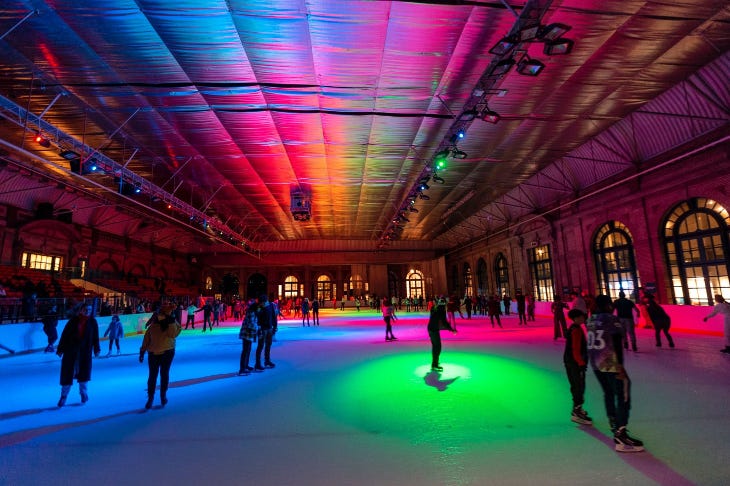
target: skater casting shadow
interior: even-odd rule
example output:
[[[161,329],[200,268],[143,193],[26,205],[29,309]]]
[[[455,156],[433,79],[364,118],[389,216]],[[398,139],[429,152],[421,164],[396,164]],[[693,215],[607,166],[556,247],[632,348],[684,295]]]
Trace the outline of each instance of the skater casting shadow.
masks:
[[[30,415],[38,414],[43,412],[57,410],[57,407],[48,407],[46,408],[40,408],[24,410],[13,411],[0,414],[0,421],[12,419],[25,416]]]
[[[217,380],[238,377],[237,373],[224,373],[226,374],[221,374],[206,376],[171,382],[169,384],[169,388],[174,388],[190,386],[213,381]]]
[[[437,371],[431,371],[424,376],[424,380],[427,385],[435,388],[441,392],[446,390],[449,385],[456,381],[458,377],[452,379],[444,380],[441,379],[441,373]]]
[[[99,417],[87,420],[43,426],[32,429],[22,430],[6,434],[0,436],[0,448],[12,446],[29,441],[41,436],[50,434],[72,428],[85,426],[121,417],[127,415],[138,414],[139,410],[135,409],[110,415],[103,417]],[[54,407],[45,410],[60,410],[58,407]]]
[[[673,469],[668,465],[645,450],[645,451],[633,453],[619,453],[618,457],[637,471],[658,484],[670,484],[673,486],[690,486],[695,484]],[[614,449],[614,442],[612,438],[605,435],[594,427],[583,426],[579,427],[587,434],[599,441],[603,443],[612,450]]]

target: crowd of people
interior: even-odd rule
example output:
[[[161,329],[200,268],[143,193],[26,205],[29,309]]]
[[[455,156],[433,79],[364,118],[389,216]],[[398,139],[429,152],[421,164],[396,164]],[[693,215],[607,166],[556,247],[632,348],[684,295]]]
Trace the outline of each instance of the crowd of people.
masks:
[[[566,339],[563,359],[572,399],[571,420],[582,425],[593,425],[593,420],[583,407],[586,387],[586,370],[590,366],[603,393],[606,415],[612,431],[615,449],[620,452],[638,452],[644,450],[643,442],[627,432],[631,403],[631,382],[625,364],[625,350],[638,351],[635,328],[639,322],[655,330],[655,345],[661,348],[663,338],[671,349],[676,345],[670,332],[671,318],[651,294],[640,289],[636,303],[628,298],[623,291],[615,301],[605,295],[592,296],[585,293],[571,292],[566,302],[557,294],[551,305],[554,339]],[[271,358],[271,349],[280,319],[285,318],[278,300],[271,301],[263,294],[256,299],[234,300],[229,306],[219,299],[201,298],[187,307],[187,319],[184,329],[195,328],[196,313],[203,312],[203,333],[225,321],[229,311],[235,322],[241,322],[239,337],[242,343],[238,375],[248,375],[276,367]],[[441,331],[457,332],[456,315],[468,321],[474,315],[487,315],[492,326],[502,327],[500,315],[510,315],[512,299],[495,294],[487,297],[463,298],[439,296],[425,299],[401,299],[385,297],[368,306],[383,316],[386,341],[397,341],[392,328],[399,310],[405,306],[406,312],[420,310],[424,304],[428,314],[426,330],[431,346],[431,373],[441,373],[440,357],[442,349]],[[92,357],[100,354],[100,335],[92,304],[76,304],[58,339],[58,312],[51,308],[42,323],[49,342],[44,352],[55,352],[61,358],[60,375],[61,394],[57,406],[64,407],[75,379],[82,403],[89,400],[88,383],[91,379]],[[159,376],[160,406],[168,404],[167,393],[177,337],[182,333],[183,303],[172,302],[154,304],[139,351],[140,363],[147,357],[148,369],[146,410],[152,407]],[[290,317],[302,318],[302,326],[319,326],[320,301],[316,299],[289,299],[284,305],[297,305],[299,310]],[[703,320],[719,315],[724,317],[725,347],[720,351],[730,354],[730,304],[720,295],[716,295],[713,310]],[[528,321],[534,321],[534,300],[518,291],[514,298],[519,326],[527,326]],[[103,336],[109,338],[108,357],[114,349],[120,354],[120,340],[125,336],[119,315],[114,314]]]

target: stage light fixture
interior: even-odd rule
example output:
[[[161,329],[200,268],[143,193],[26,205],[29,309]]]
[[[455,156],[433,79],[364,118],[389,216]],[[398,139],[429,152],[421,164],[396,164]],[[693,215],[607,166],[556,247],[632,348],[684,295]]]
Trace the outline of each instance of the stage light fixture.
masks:
[[[470,121],[474,120],[478,115],[478,112],[474,109],[470,109],[465,111],[458,117],[459,122],[460,121]]]
[[[484,110],[480,116],[481,119],[485,121],[490,123],[495,124],[500,120],[500,115],[496,112],[488,108]]]
[[[79,154],[71,150],[64,150],[60,152],[60,156],[65,159],[67,160],[71,160],[75,159],[80,158]]]
[[[546,26],[541,29],[538,36],[540,40],[547,41],[553,41],[559,38],[571,29],[571,26],[564,24],[558,23],[554,23]]]
[[[538,60],[528,58],[526,55],[517,65],[517,72],[523,75],[532,76],[537,76],[544,70],[545,66],[543,63]]]
[[[439,184],[444,184],[445,182],[445,180],[436,174],[435,173],[432,179],[433,179],[433,181]]]
[[[516,45],[517,43],[514,38],[506,36],[499,40],[488,52],[495,55],[501,56],[506,54],[512,50]]]
[[[408,207],[408,211],[412,213],[418,213],[419,211],[419,210],[411,205],[411,206]]]
[[[429,185],[425,183],[421,183],[419,186],[419,190],[422,191],[427,190],[431,187]]]
[[[498,62],[492,71],[492,75],[500,76],[506,74],[515,64],[515,59],[509,58]]]
[[[455,148],[452,152],[452,156],[454,159],[458,159],[462,160],[467,158],[467,153],[458,149]]]
[[[419,181],[419,184],[425,184],[429,182],[430,178],[429,174],[424,176],[422,176]]]
[[[559,39],[549,42],[545,42],[543,52],[547,55],[564,55],[569,54],[572,50],[574,43],[571,39]]]
[[[34,140],[37,143],[41,146],[45,148],[50,148],[51,144],[50,140],[46,139],[41,133],[37,133]]]
[[[444,158],[439,158],[435,159],[435,168],[438,170],[445,170],[446,166],[446,159]]]
[[[425,200],[430,200],[430,196],[429,196],[425,194],[420,193],[419,196],[420,199]]]
[[[541,26],[538,24],[523,28],[519,33],[519,42],[526,42],[533,41],[538,35]]]

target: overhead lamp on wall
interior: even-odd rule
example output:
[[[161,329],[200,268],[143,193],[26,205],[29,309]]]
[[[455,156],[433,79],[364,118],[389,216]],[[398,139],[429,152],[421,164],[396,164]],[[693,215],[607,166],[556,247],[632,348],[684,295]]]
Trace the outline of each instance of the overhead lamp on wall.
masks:
[[[516,46],[517,42],[514,38],[505,36],[496,43],[489,51],[490,54],[501,56],[506,54],[512,50]]]
[[[478,112],[474,109],[470,109],[465,111],[458,117],[459,122],[460,121],[471,121],[475,119],[478,114]]]
[[[501,117],[500,116],[497,112],[492,110],[487,107],[480,115],[480,119],[490,123],[495,124],[499,121]]]
[[[571,39],[558,39],[554,41],[545,42],[543,52],[547,55],[564,55],[569,54],[572,50],[574,43]]]
[[[38,132],[35,137],[34,139],[36,143],[38,143],[41,147],[48,148],[51,146],[51,141],[46,138],[39,132]]]
[[[564,24],[558,23],[554,23],[543,27],[538,34],[538,38],[543,41],[553,41],[561,37],[571,29],[571,26]]]
[[[527,42],[532,41],[537,37],[541,27],[539,23],[534,25],[525,27],[519,32],[519,42]]]
[[[529,58],[528,56],[524,56],[520,61],[517,66],[517,72],[523,75],[532,76],[537,76],[544,70],[545,66],[543,63],[538,60]]]
[[[492,75],[500,76],[506,74],[515,64],[515,59],[510,58],[499,61],[492,70]]]

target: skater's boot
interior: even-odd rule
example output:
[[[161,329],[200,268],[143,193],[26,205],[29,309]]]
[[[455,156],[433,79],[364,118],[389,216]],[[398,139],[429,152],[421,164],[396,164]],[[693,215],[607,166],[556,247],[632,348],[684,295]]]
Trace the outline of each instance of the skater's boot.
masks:
[[[160,393],[160,399],[162,407],[167,406],[165,405],[169,402],[166,396],[167,389],[163,390],[161,388]]]
[[[152,406],[154,397],[154,394],[148,394],[148,398],[145,404],[144,408],[149,410]]]
[[[81,398],[81,403],[86,403],[89,399],[88,395],[87,386],[87,382],[79,382],[79,390]]]
[[[57,404],[58,407],[62,407],[65,405],[67,397],[72,386],[68,385],[63,385],[62,387],[61,396]]]

